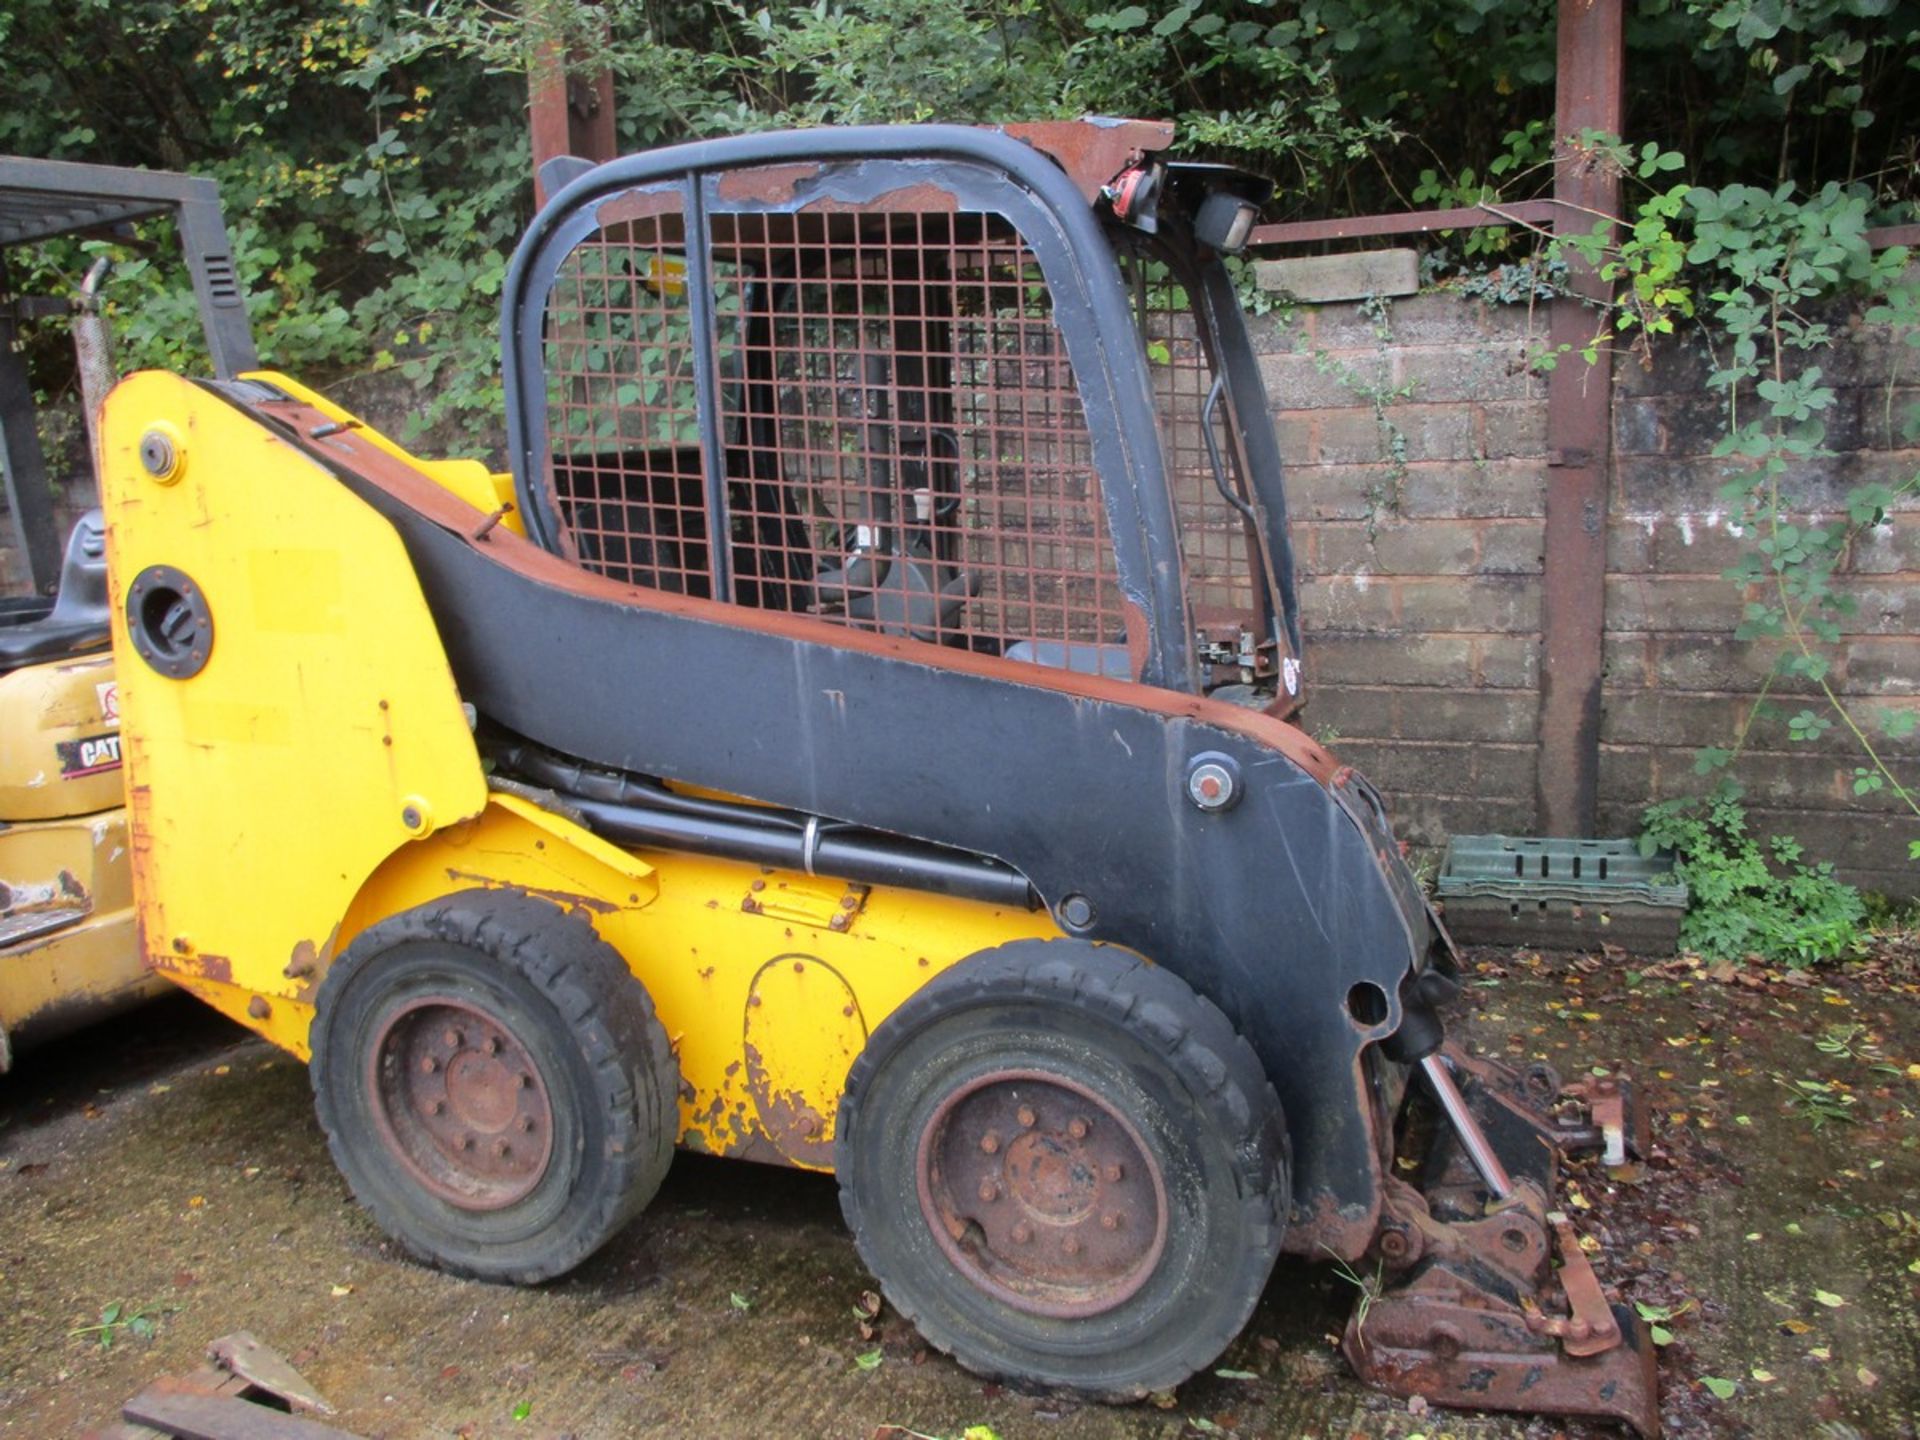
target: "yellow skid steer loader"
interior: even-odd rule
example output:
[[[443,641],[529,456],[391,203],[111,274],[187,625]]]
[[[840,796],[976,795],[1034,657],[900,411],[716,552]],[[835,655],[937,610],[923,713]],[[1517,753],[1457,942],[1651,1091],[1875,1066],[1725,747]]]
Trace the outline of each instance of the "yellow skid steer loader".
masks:
[[[1440,1018],[1456,965],[1370,786],[1292,723],[1306,685],[1278,449],[1226,258],[1243,245],[1266,186],[1234,170],[1167,160],[1168,126],[1105,121],[987,129],[929,126],[745,135],[557,170],[507,279],[501,339],[512,474],[419,459],[286,376],[129,378],[106,407],[106,510],[139,922],[152,966],[310,1062],[318,1112],[338,1164],[371,1214],[418,1257],[469,1276],[532,1283],[565,1273],[647,1206],[676,1148],[834,1172],[852,1236],[895,1307],[978,1373],[1114,1399],[1168,1388],[1214,1359],[1245,1323],[1282,1251],[1380,1269],[1386,1287],[1348,1327],[1346,1354],[1366,1378],[1440,1403],[1612,1416],[1657,1432],[1651,1349],[1550,1207],[1558,1149],[1625,1141],[1628,1096],[1569,1097],[1548,1069],[1510,1070],[1447,1045]],[[1397,1120],[1408,1100],[1438,1116],[1423,1189],[1396,1173]]]

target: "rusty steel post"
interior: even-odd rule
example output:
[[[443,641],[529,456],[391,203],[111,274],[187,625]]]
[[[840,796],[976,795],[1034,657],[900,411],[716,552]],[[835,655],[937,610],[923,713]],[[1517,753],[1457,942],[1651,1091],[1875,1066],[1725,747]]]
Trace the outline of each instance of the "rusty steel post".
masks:
[[[572,66],[562,63],[558,48],[550,44],[540,49],[529,72],[531,142],[536,183],[536,204],[544,204],[547,196],[540,192],[538,177],[541,166],[555,156],[573,155],[597,163],[616,158],[613,76],[604,66],[587,73],[580,68],[581,55],[575,53]]]
[[[1612,390],[1610,360],[1587,366],[1577,354],[1593,338],[1602,316],[1582,300],[1603,302],[1611,289],[1590,266],[1569,254],[1571,297],[1554,300],[1549,338],[1560,360],[1549,377],[1547,431],[1548,457],[1536,795],[1538,832],[1558,836],[1591,836],[1596,824]],[[1583,129],[1618,135],[1623,119],[1623,0],[1559,0],[1556,96],[1556,232],[1562,235],[1590,233],[1597,214],[1618,214],[1619,178],[1610,168],[1594,164],[1577,141]]]

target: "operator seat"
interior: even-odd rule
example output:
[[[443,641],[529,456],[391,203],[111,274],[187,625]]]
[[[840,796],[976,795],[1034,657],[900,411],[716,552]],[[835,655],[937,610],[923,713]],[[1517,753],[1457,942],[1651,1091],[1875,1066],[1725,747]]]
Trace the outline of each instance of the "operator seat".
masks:
[[[0,675],[38,663],[95,654],[109,649],[110,641],[104,513],[96,508],[82,516],[71,533],[63,561],[57,592],[51,606],[37,599],[0,610]]]

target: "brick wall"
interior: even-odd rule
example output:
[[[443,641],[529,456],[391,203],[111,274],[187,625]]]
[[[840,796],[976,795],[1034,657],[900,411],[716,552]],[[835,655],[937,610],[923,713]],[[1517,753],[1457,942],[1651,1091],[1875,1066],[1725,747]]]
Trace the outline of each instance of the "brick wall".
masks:
[[[1546,464],[1546,382],[1525,372],[1524,355],[1545,342],[1547,313],[1430,293],[1384,304],[1309,306],[1256,321],[1256,341],[1287,464],[1312,685],[1308,724],[1390,793],[1402,831],[1418,844],[1439,845],[1447,834],[1534,829],[1539,628]],[[1708,455],[1724,420],[1721,396],[1705,389],[1708,359],[1697,345],[1671,344],[1647,368],[1628,356],[1618,362],[1609,530],[1601,802],[1604,833],[1631,834],[1647,801],[1699,789],[1694,752],[1729,740],[1768,669],[1770,650],[1732,639],[1746,598],[1720,575],[1741,547],[1717,490],[1733,470]],[[1908,894],[1916,887],[1905,844],[1920,833],[1885,796],[1853,796],[1854,753],[1837,730],[1813,746],[1788,745],[1783,723],[1766,726],[1738,769],[1759,824],[1790,833],[1864,884]],[[1920,354],[1842,314],[1835,349],[1819,359],[1840,393],[1828,440],[1839,453],[1794,476],[1796,508],[1831,519],[1847,489],[1873,478],[1896,484],[1920,467],[1920,449],[1900,436],[1900,419],[1919,401]],[[1861,602],[1835,665],[1835,688],[1879,706],[1920,706],[1920,505],[1911,502],[1852,556],[1849,584]],[[1920,736],[1890,746],[1909,761],[1920,757]]]

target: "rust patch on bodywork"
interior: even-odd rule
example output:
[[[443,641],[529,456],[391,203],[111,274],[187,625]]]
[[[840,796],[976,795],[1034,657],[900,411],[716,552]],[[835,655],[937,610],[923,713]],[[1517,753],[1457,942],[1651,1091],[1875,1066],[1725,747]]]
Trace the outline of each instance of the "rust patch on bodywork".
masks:
[[[780,204],[791,200],[802,183],[817,178],[822,170],[818,164],[801,163],[782,165],[770,165],[725,171],[717,179],[717,193],[720,200],[732,202],[746,201]]]
[[[759,1049],[748,1043],[744,1048],[747,1087],[766,1137],[788,1163],[821,1168],[831,1167],[833,1142],[827,1121],[798,1090],[775,1091]]]
[[[1171,145],[1175,128],[1170,122],[1095,119],[1022,122],[997,127],[1005,134],[1032,146],[1057,162],[1090,203],[1099,198],[1103,187],[1123,171]]]

